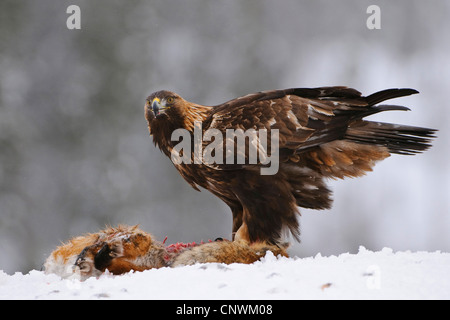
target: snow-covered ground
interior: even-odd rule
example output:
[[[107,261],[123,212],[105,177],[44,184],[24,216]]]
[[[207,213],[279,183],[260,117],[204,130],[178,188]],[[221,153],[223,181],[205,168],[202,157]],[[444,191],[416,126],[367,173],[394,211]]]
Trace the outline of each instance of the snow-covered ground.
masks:
[[[143,272],[130,273],[122,276],[103,275],[98,279],[92,278],[82,282],[75,280],[64,280],[55,275],[46,275],[42,272],[34,270],[25,275],[19,273],[8,275],[0,271],[0,299],[400,299],[450,299],[450,253],[406,252],[395,252],[386,248],[378,252],[371,252],[361,247],[358,254],[342,254],[338,256],[323,257],[319,255],[309,258],[277,258],[270,253],[260,261],[250,265],[201,264],[187,267],[154,269]]]

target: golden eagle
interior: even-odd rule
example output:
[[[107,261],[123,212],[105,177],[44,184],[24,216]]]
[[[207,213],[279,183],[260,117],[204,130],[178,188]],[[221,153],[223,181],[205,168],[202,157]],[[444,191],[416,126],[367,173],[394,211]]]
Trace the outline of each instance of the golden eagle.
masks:
[[[153,141],[163,153],[170,157],[182,177],[197,191],[201,187],[208,190],[221,199],[231,208],[233,219],[232,229],[234,238],[255,242],[279,243],[284,229],[289,230],[295,238],[299,239],[298,207],[317,209],[328,209],[331,205],[331,192],[324,182],[325,178],[340,178],[361,176],[370,171],[376,162],[394,154],[414,155],[428,149],[436,130],[432,129],[363,120],[368,116],[387,110],[410,110],[404,106],[378,104],[386,100],[419,93],[412,89],[389,89],[365,96],[353,88],[338,87],[296,88],[259,92],[240,97],[216,106],[206,106],[186,101],[175,93],[165,90],[152,93],[146,100],[145,114]],[[234,150],[234,161],[240,153],[244,155],[244,162],[207,163],[203,161],[174,161],[173,152],[176,148],[182,157],[193,159],[200,154],[195,143],[198,139],[194,133],[197,128],[202,135],[213,129],[226,137],[227,130],[264,130],[269,134],[277,132],[277,147],[269,141],[265,155],[278,154],[277,173],[270,175],[262,175],[260,169],[268,165],[260,159],[254,163],[249,161],[249,150],[217,149],[225,156]],[[173,133],[178,129],[184,129],[192,143],[191,150],[179,150],[180,136],[174,140]],[[255,143],[249,135],[245,143],[246,147]],[[200,153],[205,150],[206,142],[202,141]]]

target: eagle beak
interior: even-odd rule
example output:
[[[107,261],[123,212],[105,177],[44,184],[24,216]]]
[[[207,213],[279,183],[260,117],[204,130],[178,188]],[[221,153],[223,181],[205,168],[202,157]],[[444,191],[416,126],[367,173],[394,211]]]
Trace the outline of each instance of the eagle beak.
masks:
[[[161,112],[162,111],[166,109],[165,105],[162,104],[159,98],[154,98],[152,102],[151,107],[152,110],[155,115],[156,116],[160,114]]]

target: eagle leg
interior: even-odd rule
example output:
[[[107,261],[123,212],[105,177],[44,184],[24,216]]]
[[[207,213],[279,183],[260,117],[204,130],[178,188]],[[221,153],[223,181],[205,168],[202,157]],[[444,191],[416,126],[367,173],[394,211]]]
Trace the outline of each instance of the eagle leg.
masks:
[[[249,243],[250,243],[250,237],[248,229],[247,224],[244,222],[237,231],[234,236],[234,241],[243,241]]]

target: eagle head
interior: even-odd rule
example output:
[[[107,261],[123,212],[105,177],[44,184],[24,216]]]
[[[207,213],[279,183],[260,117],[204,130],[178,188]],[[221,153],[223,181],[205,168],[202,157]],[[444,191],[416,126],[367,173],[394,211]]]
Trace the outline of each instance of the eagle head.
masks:
[[[161,90],[153,93],[146,99],[145,110],[146,117],[148,121],[152,121],[156,119],[160,120],[169,118],[176,115],[180,116],[182,114],[182,110],[186,101],[175,93],[165,90]]]
[[[177,94],[173,92],[165,90],[152,93],[146,100],[145,107],[145,116],[148,123],[150,134],[154,136],[162,133],[171,134],[173,130],[181,128],[192,131],[194,127],[194,123],[197,121],[203,122],[209,114],[210,107],[208,107],[192,103],[187,101]]]
[[[145,115],[148,125],[149,132],[153,139],[154,143],[159,146],[166,154],[171,144],[170,140],[173,131],[179,128],[183,128],[185,110],[187,106],[187,102],[177,94],[167,90],[163,90],[152,93],[146,100],[145,105]]]

